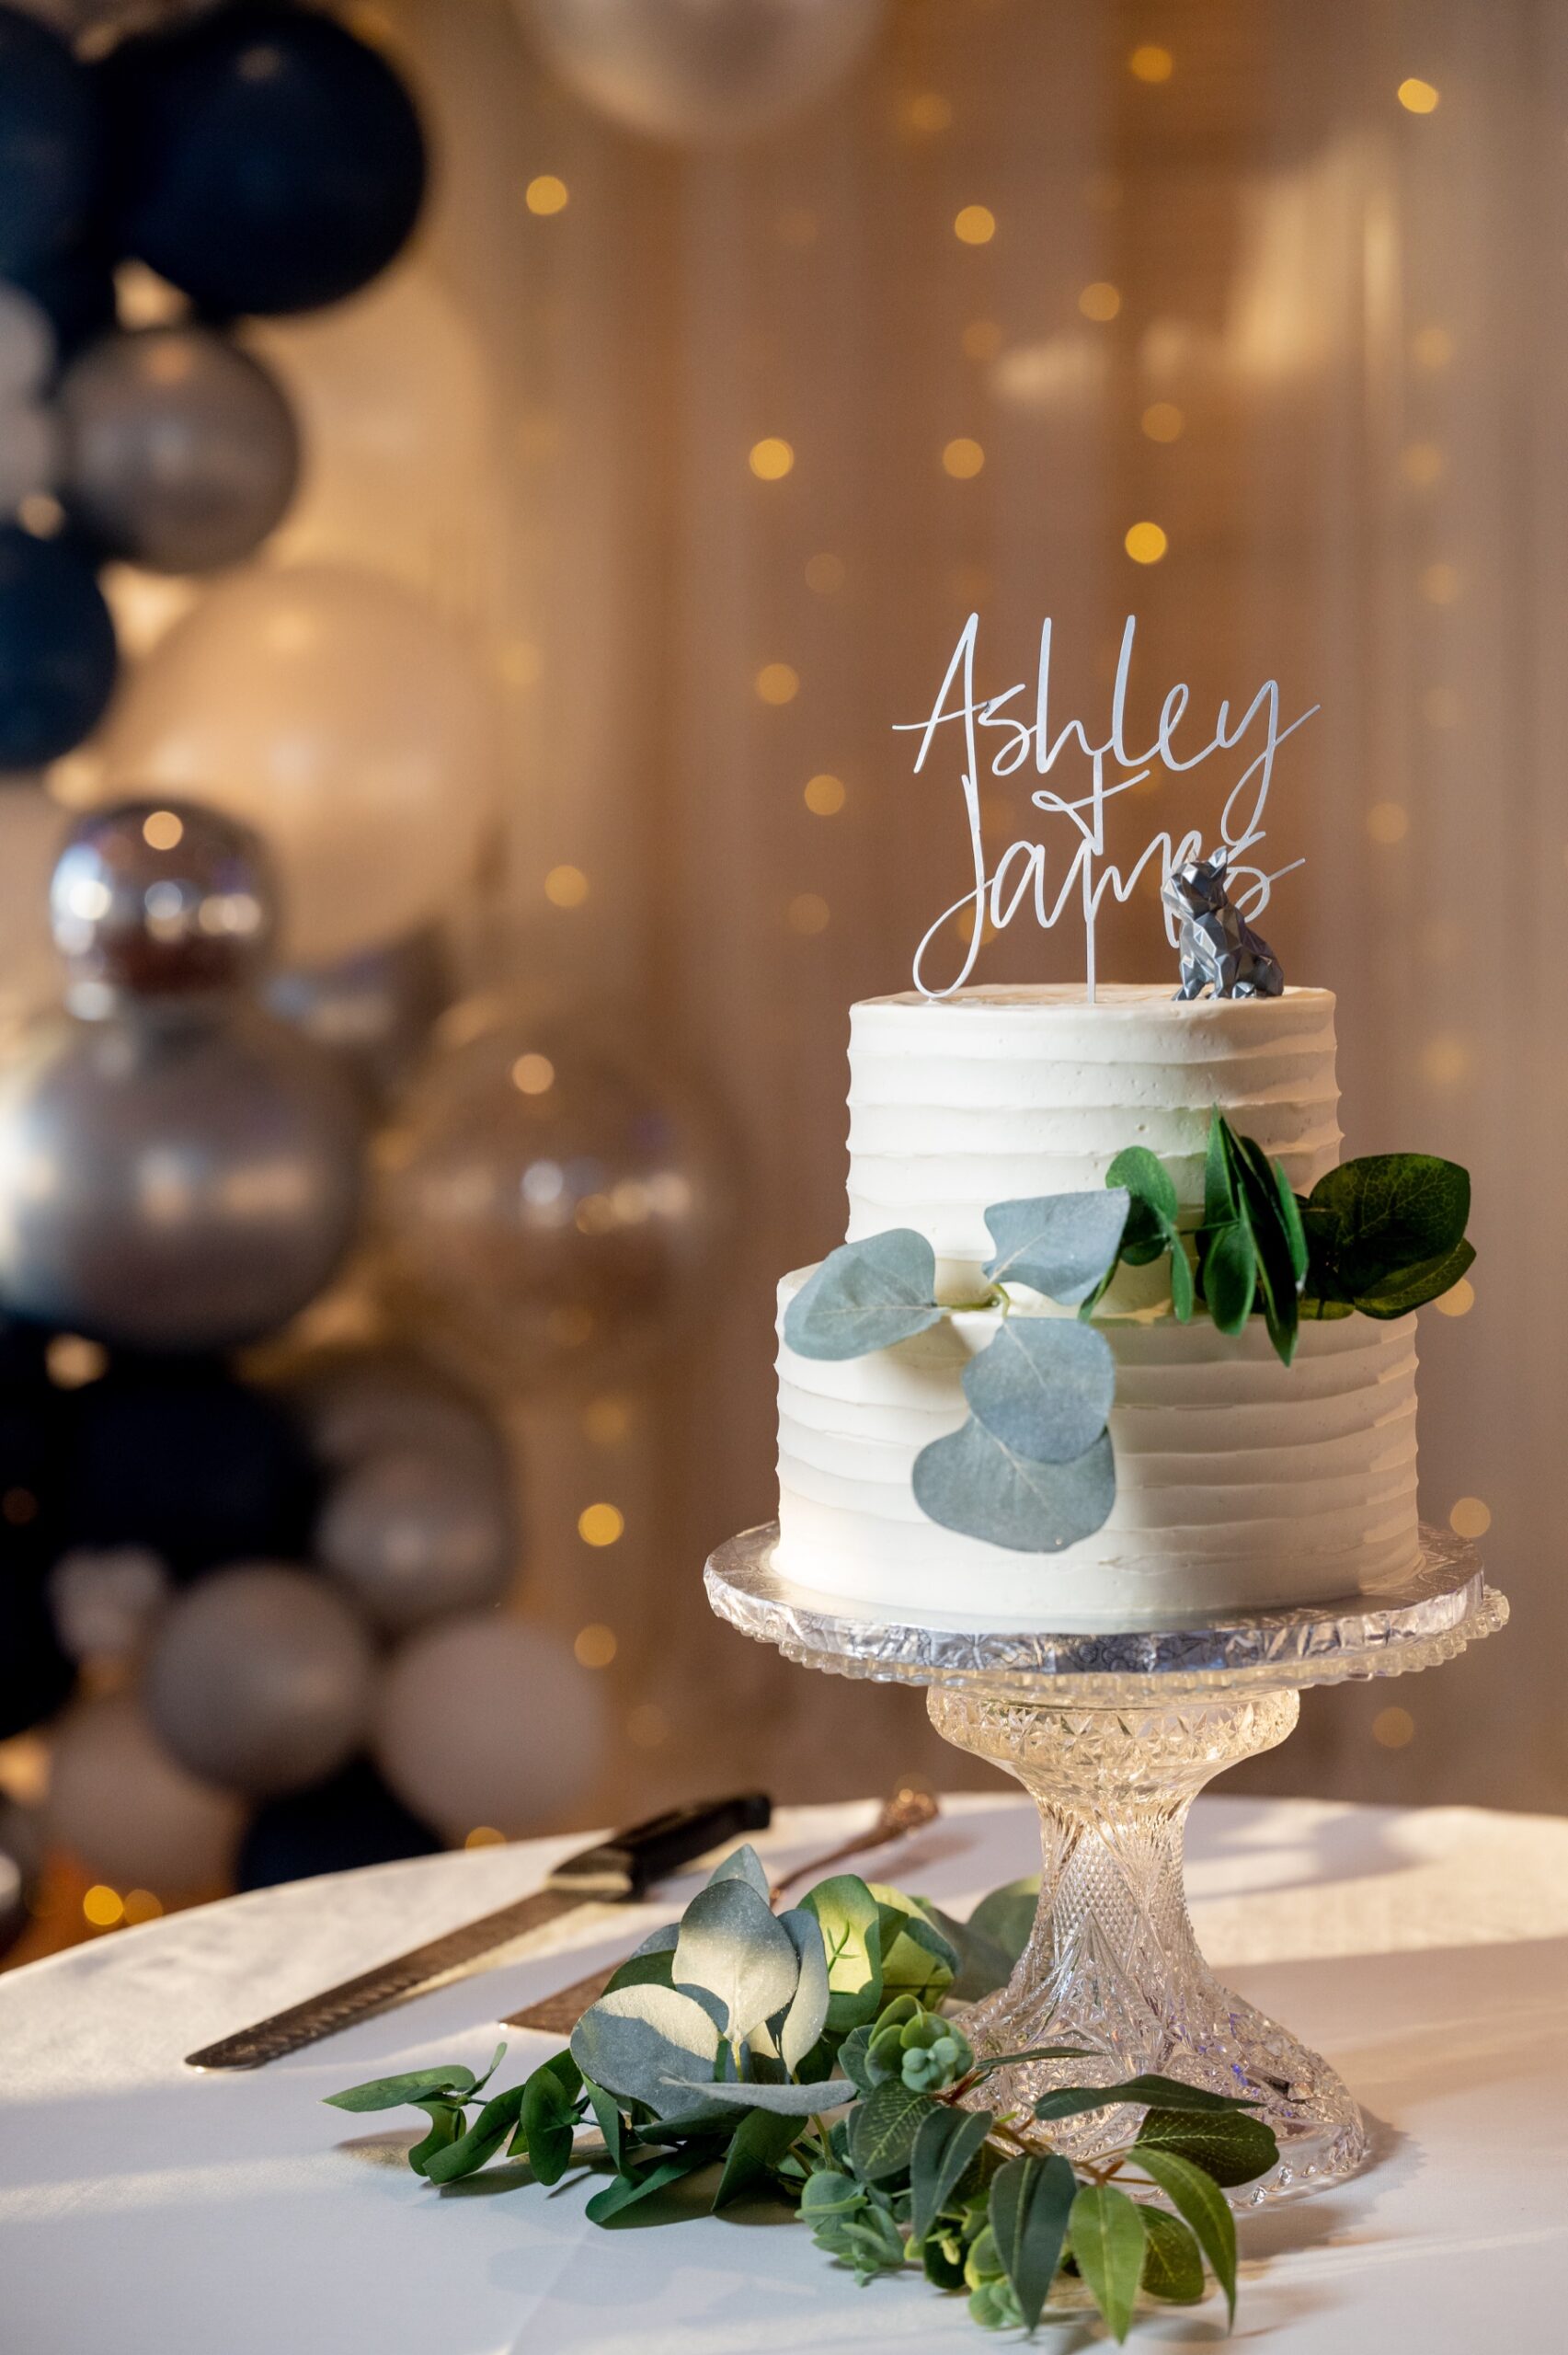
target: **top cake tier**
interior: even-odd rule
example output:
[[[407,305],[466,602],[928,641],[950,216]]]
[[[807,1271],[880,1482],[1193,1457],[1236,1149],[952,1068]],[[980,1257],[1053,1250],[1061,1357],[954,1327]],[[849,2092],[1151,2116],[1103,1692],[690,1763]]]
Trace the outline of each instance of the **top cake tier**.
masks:
[[[967,988],[940,1002],[911,993],[861,1002],[851,1009],[849,1241],[902,1225],[922,1231],[943,1262],[974,1267],[992,1255],[983,1211],[1000,1200],[1099,1187],[1118,1151],[1141,1143],[1167,1163],[1185,1205],[1201,1208],[1205,1146],[1211,1107],[1281,1162],[1295,1190],[1304,1193],[1339,1157],[1333,992],[1292,987],[1276,999],[1175,1001],[1167,985],[1101,984],[1092,1005],[1080,984]]]

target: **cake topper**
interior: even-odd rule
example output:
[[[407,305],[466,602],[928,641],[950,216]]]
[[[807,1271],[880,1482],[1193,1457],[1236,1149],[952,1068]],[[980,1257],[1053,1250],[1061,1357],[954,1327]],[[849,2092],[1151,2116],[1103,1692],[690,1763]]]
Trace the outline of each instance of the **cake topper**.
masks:
[[[969,888],[934,920],[919,945],[913,965],[914,986],[928,998],[951,996],[971,974],[988,925],[1001,931],[1029,902],[1039,927],[1049,930],[1075,904],[1082,913],[1086,936],[1086,995],[1095,998],[1095,917],[1107,890],[1123,903],[1157,860],[1168,937],[1174,947],[1190,911],[1169,897],[1171,879],[1204,862],[1204,831],[1159,831],[1126,869],[1105,859],[1105,804],[1149,778],[1157,764],[1176,775],[1191,771],[1216,753],[1236,752],[1252,734],[1257,746],[1224,801],[1219,827],[1227,888],[1247,879],[1233,906],[1222,891],[1219,904],[1258,952],[1263,947],[1242,922],[1267,906],[1273,885],[1302,860],[1271,870],[1244,859],[1265,841],[1265,816],[1277,750],[1319,707],[1283,722],[1278,683],[1267,680],[1233,719],[1229,699],[1220,701],[1209,740],[1180,752],[1173,742],[1191,699],[1191,687],[1179,682],[1163,697],[1153,742],[1145,752],[1127,749],[1126,708],[1138,622],[1129,615],[1124,626],[1105,732],[1095,741],[1082,720],[1068,718],[1053,736],[1049,705],[1052,621],[1043,622],[1032,720],[1006,708],[1025,692],[1023,681],[997,695],[977,697],[974,671],[979,616],[970,614],[960,634],[934,704],[924,720],[895,725],[921,736],[913,771],[921,772],[941,727],[960,721],[963,739],[962,788],[973,876]],[[1085,791],[1072,796],[1043,784],[1030,796],[1036,809],[1068,822],[1070,856],[1057,865],[1045,843],[1020,838],[990,866],[982,836],[980,730],[1001,734],[986,769],[989,776],[1004,779],[1032,759],[1036,775],[1047,778],[1064,752],[1074,752],[1090,764]],[[927,976],[938,937],[968,915],[963,960],[954,978],[941,984]],[[1274,994],[1281,984],[1277,964],[1263,950],[1275,978],[1270,991],[1258,968],[1251,973],[1253,994]]]
[[[1222,844],[1211,858],[1192,858],[1164,879],[1161,896],[1164,907],[1178,919],[1181,984],[1175,997],[1193,1001],[1210,986],[1216,998],[1277,997],[1284,990],[1283,971],[1272,949],[1229,901],[1227,887],[1228,849]]]

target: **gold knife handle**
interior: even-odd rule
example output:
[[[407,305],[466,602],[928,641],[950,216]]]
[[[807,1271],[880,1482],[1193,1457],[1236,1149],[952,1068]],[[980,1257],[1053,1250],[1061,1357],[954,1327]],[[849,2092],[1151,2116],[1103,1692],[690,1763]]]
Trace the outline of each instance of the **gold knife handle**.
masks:
[[[258,2066],[337,2032],[417,1993],[583,1901],[578,1896],[546,1889],[467,1924],[188,2055],[188,2065],[200,2069],[240,2069]]]

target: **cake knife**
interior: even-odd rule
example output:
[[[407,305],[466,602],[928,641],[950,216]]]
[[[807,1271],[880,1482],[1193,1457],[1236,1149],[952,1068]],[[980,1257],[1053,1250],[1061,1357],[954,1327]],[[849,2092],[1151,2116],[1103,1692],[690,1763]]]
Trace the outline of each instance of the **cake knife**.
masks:
[[[762,1793],[744,1793],[667,1811],[567,1858],[554,1868],[542,1889],[185,2056],[188,2065],[201,2071],[256,2067],[338,2031],[392,2005],[429,1990],[467,1967],[586,1903],[636,1903],[654,1883],[737,1834],[765,1829],[771,1821],[771,1800]]]

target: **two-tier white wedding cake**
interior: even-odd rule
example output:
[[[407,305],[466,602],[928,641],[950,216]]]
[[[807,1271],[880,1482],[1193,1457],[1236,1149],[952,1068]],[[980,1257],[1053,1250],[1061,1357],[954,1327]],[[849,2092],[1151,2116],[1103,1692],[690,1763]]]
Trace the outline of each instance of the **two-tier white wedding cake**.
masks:
[[[793,1273],[780,1285],[780,1534],[775,1567],[800,1586],[859,1603],[888,1621],[932,1617],[1064,1631],[1156,1626],[1204,1611],[1327,1601],[1402,1576],[1417,1560],[1414,1315],[1303,1320],[1294,1364],[1280,1363],[1260,1316],[1231,1338],[1205,1317],[1184,1325],[1171,1316],[1168,1267],[1121,1268],[1093,1317],[1114,1351],[1116,1500],[1102,1528],[1057,1553],[1024,1553],[944,1527],[922,1512],[910,1484],[920,1451],[965,1423],[964,1369],[997,1335],[999,1308],[965,1309],[892,1346],[842,1360],[801,1357],[782,1339],[784,1314],[812,1271]],[[937,1258],[937,1296],[951,1304],[986,1292],[981,1269],[995,1249],[984,1212],[1005,1200],[1103,1188],[1111,1161],[1127,1146],[1149,1147],[1174,1178],[1185,1226],[1203,1216],[1205,1145],[1215,1108],[1304,1194],[1339,1158],[1333,993],[1292,987],[1279,996],[1173,1002],[1166,987],[1102,985],[1093,1005],[1081,986],[967,988],[939,1001],[911,994],[864,1002],[852,1009],[848,1241],[902,1227],[926,1236]],[[1009,1314],[1060,1316],[1071,1311],[1011,1285]]]

